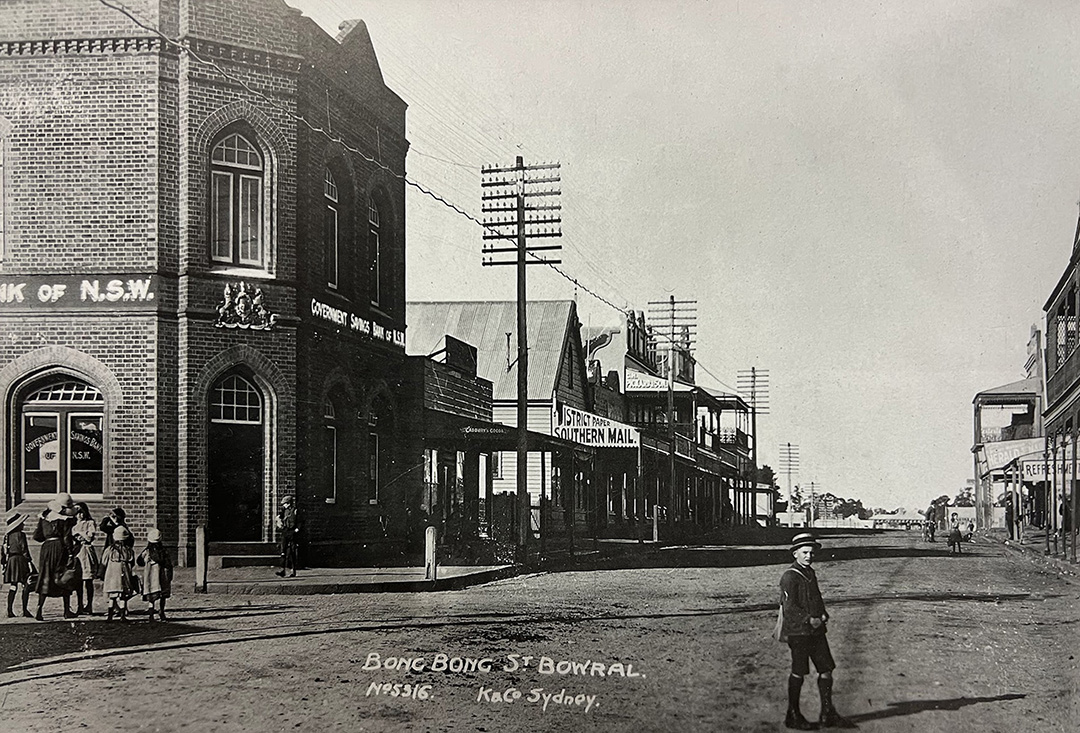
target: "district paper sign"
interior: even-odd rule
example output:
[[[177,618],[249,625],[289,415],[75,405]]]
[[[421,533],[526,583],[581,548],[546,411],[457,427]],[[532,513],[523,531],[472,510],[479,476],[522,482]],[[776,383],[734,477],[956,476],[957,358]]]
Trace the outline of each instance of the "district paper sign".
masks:
[[[552,434],[556,437],[576,443],[594,447],[619,448],[637,448],[640,444],[640,437],[637,429],[619,422],[563,405],[556,405],[552,415]]]

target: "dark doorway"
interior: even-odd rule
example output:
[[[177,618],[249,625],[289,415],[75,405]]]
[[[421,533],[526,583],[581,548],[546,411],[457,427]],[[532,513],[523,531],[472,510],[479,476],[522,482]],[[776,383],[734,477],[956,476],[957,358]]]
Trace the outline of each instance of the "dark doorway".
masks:
[[[209,541],[262,541],[264,480],[264,420],[262,395],[253,383],[240,374],[231,373],[219,380],[211,391],[210,418],[208,429],[208,487]]]
[[[209,434],[208,474],[209,478],[209,541],[260,541],[262,537],[262,495],[263,441],[261,425],[211,424]]]

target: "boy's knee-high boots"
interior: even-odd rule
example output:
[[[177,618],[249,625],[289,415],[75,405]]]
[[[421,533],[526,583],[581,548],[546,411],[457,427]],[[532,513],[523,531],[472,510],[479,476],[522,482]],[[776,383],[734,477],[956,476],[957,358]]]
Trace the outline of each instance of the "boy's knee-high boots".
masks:
[[[797,730],[811,730],[815,727],[801,714],[800,707],[800,697],[803,678],[795,675],[790,675],[788,679],[788,707],[785,719],[785,726]]]
[[[817,680],[821,699],[821,713],[819,726],[823,728],[829,727],[834,728],[857,728],[856,724],[840,715],[833,706],[832,697],[832,678],[819,676]]]
[[[16,590],[12,588],[13,589],[9,589],[7,604],[7,618],[13,618],[15,615],[13,608],[15,598],[16,594]]]

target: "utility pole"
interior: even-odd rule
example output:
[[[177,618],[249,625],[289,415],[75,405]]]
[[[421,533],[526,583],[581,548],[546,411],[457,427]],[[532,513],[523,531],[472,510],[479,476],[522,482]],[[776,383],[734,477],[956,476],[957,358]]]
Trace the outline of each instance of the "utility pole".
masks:
[[[517,539],[519,562],[526,563],[531,529],[531,503],[528,491],[528,370],[526,264],[561,264],[560,260],[535,255],[536,251],[557,251],[562,245],[529,245],[528,240],[534,238],[561,237],[561,203],[541,203],[561,195],[561,191],[551,186],[561,182],[559,163],[544,163],[526,166],[521,156],[517,156],[514,166],[491,165],[482,167],[482,212],[484,216],[483,266],[514,265],[517,269],[517,471],[516,481],[518,516],[518,535]],[[509,240],[514,246],[505,246]]]
[[[789,443],[784,443],[780,445],[780,464],[781,470],[787,474],[787,493],[789,526],[794,526],[792,499],[792,473],[798,474],[799,458],[799,446]]]
[[[668,515],[670,521],[672,517],[681,518],[684,503],[678,500],[679,494],[676,483],[676,452],[677,440],[675,428],[674,387],[676,346],[680,346],[688,358],[692,358],[693,347],[696,340],[696,300],[677,301],[674,296],[670,296],[668,301],[649,301],[650,315],[656,318],[653,324],[653,333],[667,339],[668,344],[667,369],[667,419],[670,459],[670,479],[669,500],[672,505]]]
[[[751,410],[751,455],[753,472],[752,477],[754,493],[756,497],[758,469],[757,433],[756,420],[758,414],[769,415],[769,372],[752,367],[748,370],[740,370],[737,374],[737,387],[739,392],[749,403]]]

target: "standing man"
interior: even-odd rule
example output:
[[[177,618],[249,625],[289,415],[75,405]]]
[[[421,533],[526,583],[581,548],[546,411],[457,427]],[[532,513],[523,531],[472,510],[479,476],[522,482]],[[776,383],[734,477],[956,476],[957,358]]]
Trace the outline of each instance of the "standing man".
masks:
[[[299,520],[292,496],[284,496],[281,501],[281,506],[275,521],[275,525],[279,531],[279,537],[281,546],[282,568],[275,574],[281,577],[285,576],[287,567],[291,567],[291,577],[296,577]]]
[[[1014,534],[1014,521],[1013,496],[1011,492],[1007,492],[1005,496],[1005,500],[1004,504],[1005,508],[1005,520],[1010,540],[1015,539]]]
[[[811,533],[801,533],[793,537],[791,549],[795,562],[783,572],[780,582],[783,621],[780,641],[787,641],[790,648],[792,664],[788,685],[788,706],[785,723],[788,728],[803,730],[832,727],[837,728],[856,728],[856,724],[838,714],[832,703],[832,672],[835,666],[826,636],[826,624],[828,617],[812,564],[815,552],[822,548]],[[809,672],[809,660],[814,662],[821,701],[820,721],[817,725],[810,722],[800,712],[800,695],[804,678]]]

